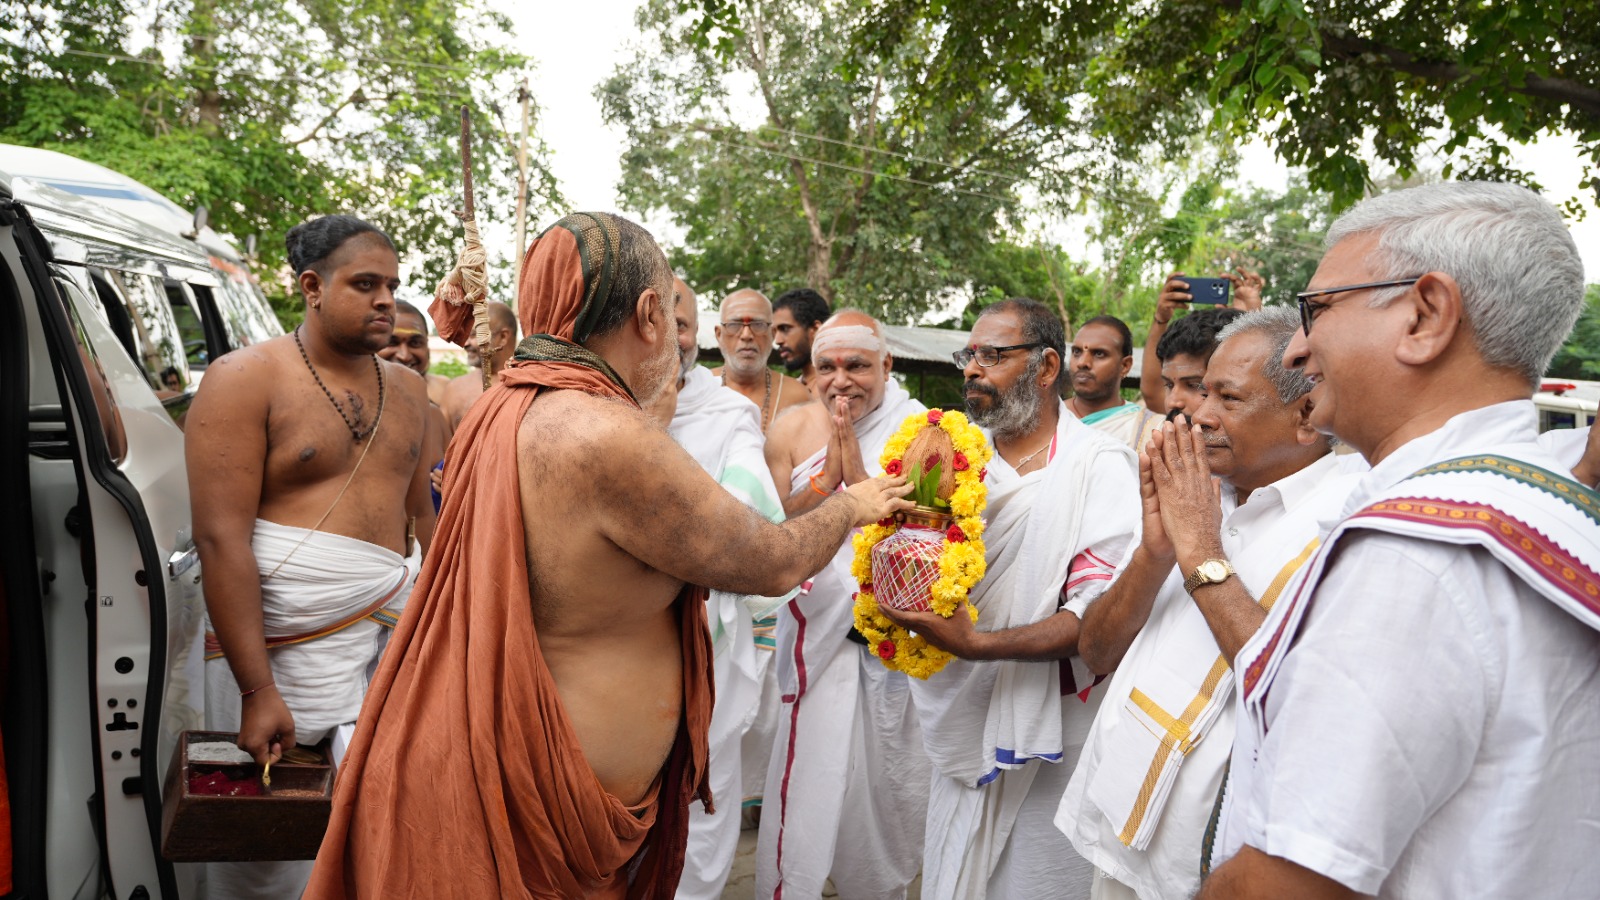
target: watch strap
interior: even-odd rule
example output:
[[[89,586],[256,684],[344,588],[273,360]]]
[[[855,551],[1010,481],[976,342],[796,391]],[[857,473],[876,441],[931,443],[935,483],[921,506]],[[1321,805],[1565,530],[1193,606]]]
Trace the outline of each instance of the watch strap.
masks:
[[[1198,587],[1210,584],[1220,583],[1235,575],[1235,571],[1228,559],[1207,559],[1189,573],[1184,582],[1184,588],[1186,592],[1192,594]],[[1212,578],[1205,574],[1205,569],[1213,563],[1220,563],[1226,573],[1220,578]]]

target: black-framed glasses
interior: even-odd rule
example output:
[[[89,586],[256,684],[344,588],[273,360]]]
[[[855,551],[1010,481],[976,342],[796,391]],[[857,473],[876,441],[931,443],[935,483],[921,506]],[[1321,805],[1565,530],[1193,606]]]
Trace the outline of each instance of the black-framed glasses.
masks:
[[[726,330],[731,330],[735,336],[748,327],[753,336],[759,337],[767,334],[772,326],[771,321],[751,318],[743,318],[735,320],[720,322],[721,326]]]
[[[1044,346],[1043,342],[1036,341],[1022,344],[998,347],[986,346],[975,346],[962,349],[953,353],[952,358],[957,367],[963,369],[975,358],[981,367],[991,367],[997,364],[1005,352],[1021,349],[1034,349]]]
[[[1336,294],[1363,290],[1407,286],[1414,284],[1423,276],[1419,276],[1301,292],[1296,295],[1303,328],[1308,337],[1315,317],[1320,310],[1331,304],[1320,302],[1320,298]]]

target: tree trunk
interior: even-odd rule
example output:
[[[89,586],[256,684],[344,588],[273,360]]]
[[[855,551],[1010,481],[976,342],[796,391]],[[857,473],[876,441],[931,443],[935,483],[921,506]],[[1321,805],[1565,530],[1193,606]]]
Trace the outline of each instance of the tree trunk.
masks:
[[[825,298],[832,307],[835,300],[835,293],[832,283],[833,272],[832,249],[832,241],[821,241],[814,237],[808,246],[807,261],[807,280],[810,286]]]
[[[216,13],[216,0],[195,0],[190,17],[189,66],[194,70],[196,90],[194,101],[198,123],[203,134],[214,135],[222,131],[222,96],[217,87],[217,73],[216,36],[220,28]]]

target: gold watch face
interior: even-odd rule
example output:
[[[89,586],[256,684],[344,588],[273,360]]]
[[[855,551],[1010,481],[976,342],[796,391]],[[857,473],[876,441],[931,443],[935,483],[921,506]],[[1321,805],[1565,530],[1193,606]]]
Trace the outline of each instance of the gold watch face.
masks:
[[[1225,580],[1229,574],[1229,567],[1222,560],[1209,560],[1199,565],[1198,570],[1207,583],[1216,583]]]

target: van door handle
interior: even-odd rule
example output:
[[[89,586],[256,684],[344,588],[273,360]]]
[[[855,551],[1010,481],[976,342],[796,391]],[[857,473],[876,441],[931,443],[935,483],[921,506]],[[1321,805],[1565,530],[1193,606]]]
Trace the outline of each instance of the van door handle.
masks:
[[[199,561],[197,548],[191,545],[186,551],[176,551],[169,557],[168,568],[170,577],[175,578],[180,577],[196,565]]]

